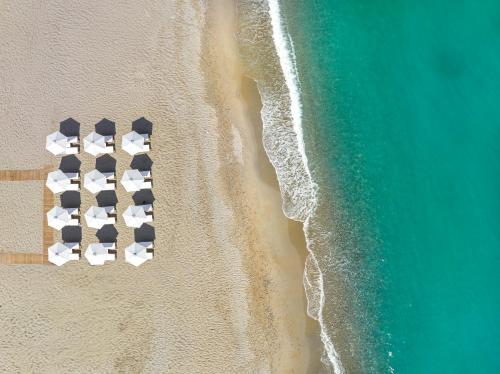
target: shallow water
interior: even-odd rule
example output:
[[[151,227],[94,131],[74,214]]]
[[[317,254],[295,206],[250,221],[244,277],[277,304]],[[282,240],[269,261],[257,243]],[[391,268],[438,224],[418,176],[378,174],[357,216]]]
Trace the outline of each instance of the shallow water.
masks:
[[[324,277],[324,310],[325,327],[347,372],[447,373],[500,372],[500,300],[498,266],[500,262],[500,145],[500,3],[494,1],[430,2],[318,0],[311,2],[291,0],[280,3],[294,47],[300,83],[306,151],[313,179],[318,184],[317,207],[308,220],[308,239]]]

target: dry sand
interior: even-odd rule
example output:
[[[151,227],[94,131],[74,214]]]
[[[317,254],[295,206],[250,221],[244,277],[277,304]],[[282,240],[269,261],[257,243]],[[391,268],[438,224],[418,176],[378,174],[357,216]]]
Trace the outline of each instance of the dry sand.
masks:
[[[43,208],[43,187],[44,183],[41,181],[17,181],[15,182],[0,182],[0,214],[3,218],[0,227],[0,252],[4,252],[8,251],[42,253],[42,223],[41,216]]]
[[[70,116],[80,122],[81,137],[94,130],[94,124],[104,117],[116,123],[117,139],[130,130],[132,121],[143,116],[153,123],[152,151],[155,205],[155,259],[137,269],[123,262],[123,248],[134,240],[134,231],[125,227],[120,215],[118,225],[119,261],[102,267],[90,267],[84,259],[61,267],[20,265],[0,267],[0,372],[73,373],[260,373],[307,372],[318,362],[316,326],[307,319],[302,284],[304,245],[300,227],[283,217],[275,175],[261,147],[258,96],[252,83],[242,77],[233,35],[234,7],[228,0],[215,3],[207,10],[198,3],[175,1],[121,2],[118,7],[102,1],[77,2],[60,0],[41,3],[3,2],[0,18],[0,64],[1,130],[13,141],[1,143],[1,169],[34,168],[59,161],[44,150],[45,135],[57,129],[59,122]],[[119,177],[133,159],[124,151],[113,153]],[[119,213],[133,201],[120,185],[117,190]],[[95,159],[84,152],[80,156],[82,174],[94,168]],[[94,196],[82,189],[82,213],[96,201]],[[94,231],[84,226],[82,246],[96,240]],[[12,226],[12,236],[22,236],[25,231],[22,226]]]

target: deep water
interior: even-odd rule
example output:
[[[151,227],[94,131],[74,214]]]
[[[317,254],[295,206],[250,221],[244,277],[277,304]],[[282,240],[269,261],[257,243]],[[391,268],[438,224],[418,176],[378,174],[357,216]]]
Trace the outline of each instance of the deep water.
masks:
[[[319,187],[319,215],[313,222],[317,232],[324,232],[318,257],[325,279],[325,316],[330,333],[347,372],[446,373],[500,373],[500,11],[500,2],[489,0],[476,1],[288,0],[281,2],[284,18],[294,46],[302,96],[304,136],[312,174]]]

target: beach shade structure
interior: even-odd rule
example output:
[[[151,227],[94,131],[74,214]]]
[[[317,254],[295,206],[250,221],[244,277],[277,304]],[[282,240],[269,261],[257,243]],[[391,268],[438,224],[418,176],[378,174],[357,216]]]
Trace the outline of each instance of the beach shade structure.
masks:
[[[84,254],[88,261],[92,265],[103,265],[107,261],[115,261],[116,257],[116,243],[91,243],[87,248]]]
[[[68,242],[63,243],[57,242],[48,248],[48,261],[58,266],[61,266],[69,261],[76,260],[80,260],[80,253],[75,251],[79,250],[79,243],[66,243]]]
[[[131,155],[135,155],[141,153],[148,152],[150,149],[150,140],[148,134],[140,134],[134,131],[128,133],[122,137],[122,149]]]
[[[56,206],[47,212],[47,222],[49,226],[57,230],[61,230],[64,226],[78,226],[80,222],[79,221],[79,208],[63,208]]]
[[[62,156],[72,154],[77,154],[79,151],[78,141],[78,137],[74,136],[69,137],[65,135],[58,131],[46,136],[46,149],[53,154],[57,156]]]
[[[116,211],[114,206],[101,207],[91,206],[84,215],[86,222],[88,227],[99,229],[101,229],[104,225],[109,224],[116,224]]]
[[[123,176],[121,180],[121,183],[127,192],[133,192],[138,191],[142,189],[152,189],[152,184],[151,171],[140,171],[135,169],[125,171]]]
[[[126,224],[128,227],[139,228],[141,227],[143,223],[149,222],[153,222],[153,209],[151,203],[146,205],[131,205],[124,211],[122,215]]]
[[[136,242],[125,248],[125,261],[137,267],[141,265],[148,260],[151,260],[153,257],[153,242]]]
[[[101,154],[106,154],[114,152],[114,137],[111,135],[104,136],[95,132],[92,132],[84,138],[84,151],[94,156],[97,156]]]
[[[79,177],[79,173],[65,173],[59,169],[48,173],[47,177],[46,186],[54,193],[60,193],[66,191],[78,191],[80,186]]]
[[[95,169],[85,174],[84,179],[84,187],[88,190],[94,194],[104,190],[115,190],[115,185],[114,181],[115,177],[115,172],[103,173]]]

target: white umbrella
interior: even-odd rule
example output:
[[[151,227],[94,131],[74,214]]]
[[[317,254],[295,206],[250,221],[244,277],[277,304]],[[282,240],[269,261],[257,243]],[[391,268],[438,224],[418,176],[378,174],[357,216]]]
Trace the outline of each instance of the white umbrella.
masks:
[[[107,224],[108,219],[108,215],[105,209],[106,208],[101,207],[91,206],[86,212],[84,216],[88,226],[94,228],[99,229],[106,224]]]
[[[143,206],[129,206],[123,213],[122,215],[127,226],[130,227],[138,228],[142,226],[142,225],[146,220],[147,216],[145,210]]]
[[[135,266],[139,266],[148,260],[152,258],[152,254],[147,251],[147,247],[140,243],[136,242],[125,248],[125,261]]]
[[[95,194],[105,189],[107,183],[107,179],[105,175],[97,170],[95,169],[90,172],[85,174],[84,181],[84,187],[88,190],[94,194]]]
[[[106,153],[106,144],[105,137],[95,132],[91,132],[89,135],[84,138],[84,148],[86,152],[92,154],[90,155],[96,156],[102,153]]]
[[[67,190],[67,186],[71,185],[71,178],[59,169],[48,173],[47,178],[46,186],[54,193],[60,193]]]
[[[71,218],[71,217],[67,210],[63,208],[57,206],[48,211],[47,213],[47,217],[48,225],[53,228],[57,230],[61,230],[64,227],[70,222]]]
[[[127,192],[132,192],[141,190],[141,188],[144,182],[144,177],[140,172],[139,170],[135,169],[131,170],[129,170],[125,171],[123,176],[121,180],[121,183],[124,187]]]
[[[85,256],[91,265],[103,265],[105,261],[113,259],[110,255],[107,248],[100,243],[93,243],[88,246],[85,252]]]
[[[58,131],[46,136],[46,149],[52,153],[57,156],[66,154],[66,150],[69,145],[69,139],[65,135]]]
[[[48,261],[56,265],[60,266],[71,260],[75,260],[79,257],[77,254],[73,253],[72,249],[66,245],[61,243],[56,243],[48,248]]]
[[[145,140],[144,136],[134,131],[128,133],[122,137],[122,149],[131,155],[134,155],[138,153],[144,152],[144,148]]]

